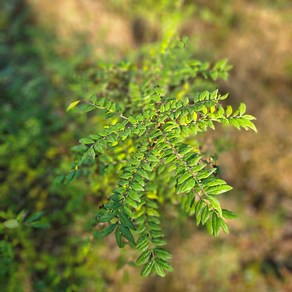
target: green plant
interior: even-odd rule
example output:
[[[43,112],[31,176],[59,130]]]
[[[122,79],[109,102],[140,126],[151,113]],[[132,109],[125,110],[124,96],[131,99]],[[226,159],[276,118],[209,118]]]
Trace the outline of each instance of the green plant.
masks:
[[[83,239],[85,235],[81,233],[72,240],[72,229],[84,224],[79,218],[84,218],[92,205],[83,198],[85,194],[94,198],[87,185],[78,185],[55,186],[54,181],[57,172],[70,167],[71,161],[61,158],[65,155],[58,143],[69,149],[79,132],[84,129],[83,117],[72,122],[72,117],[65,114],[64,109],[72,95],[89,87],[86,83],[91,80],[87,78],[85,86],[80,72],[81,65],[84,73],[84,64],[88,64],[87,46],[83,44],[79,51],[71,56],[64,56],[57,51],[60,42],[52,32],[37,23],[28,3],[22,0],[13,0],[2,4],[0,12],[0,94],[1,98],[0,121],[0,291],[41,291],[46,290],[59,291],[72,290],[75,285],[83,286],[89,281],[90,275],[82,270],[86,269],[84,249],[89,243]],[[96,285],[102,285],[103,279],[95,276]],[[48,43],[51,38],[55,39],[54,43]]]
[[[81,169],[91,164],[99,168],[99,172],[104,178],[104,184],[110,179],[110,187],[116,185],[111,190],[100,181],[99,189],[104,195],[104,201],[96,215],[97,223],[100,229],[94,231],[95,238],[101,238],[113,233],[120,248],[128,244],[141,252],[135,264],[144,265],[140,275],[147,276],[153,271],[163,277],[172,268],[168,261],[172,255],[162,246],[166,244],[160,222],[159,206],[163,204],[179,204],[186,213],[195,217],[197,224],[205,225],[210,233],[217,237],[220,229],[228,233],[228,229],[225,219],[235,218],[235,213],[221,208],[218,196],[233,189],[225,181],[217,177],[216,171],[207,154],[200,151],[200,145],[196,137],[210,128],[215,130],[215,122],[240,128],[257,130],[252,122],[254,117],[245,113],[246,108],[243,103],[234,111],[231,106],[223,107],[221,102],[227,98],[227,94],[221,95],[212,83],[219,78],[227,79],[230,67],[226,60],[221,60],[211,67],[208,62],[202,62],[193,59],[192,52],[186,48],[186,39],[181,41],[165,41],[161,46],[149,48],[133,62],[122,62],[116,65],[104,65],[104,70],[96,76],[100,85],[97,93],[88,99],[75,101],[69,105],[68,111],[77,106],[83,111],[88,112],[96,109],[104,111],[106,115],[107,125],[96,133],[81,139],[79,145],[73,148],[80,155],[75,167],[68,176],[60,177],[61,181],[68,182],[82,173]]]

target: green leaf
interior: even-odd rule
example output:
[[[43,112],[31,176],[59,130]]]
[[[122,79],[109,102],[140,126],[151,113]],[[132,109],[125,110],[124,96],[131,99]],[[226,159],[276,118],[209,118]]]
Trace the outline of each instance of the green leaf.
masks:
[[[214,186],[210,188],[209,187],[206,191],[208,195],[217,195],[228,192],[229,191],[234,188],[232,188],[232,187],[226,184],[224,185]]]
[[[135,209],[139,208],[138,207],[137,203],[129,197],[127,197],[125,201],[126,201],[127,204]]]
[[[100,231],[94,231],[93,236],[94,234],[94,238],[98,239],[103,238],[107,236],[113,232],[116,226],[115,224],[110,224],[102,230]]]
[[[136,191],[130,189],[128,192],[130,198],[135,201],[137,202],[141,202],[141,200],[139,196]]]
[[[231,125],[238,129],[240,129],[240,124],[237,120],[236,118],[231,118],[229,121]]]
[[[188,165],[190,166],[194,166],[197,165],[200,160],[201,160],[202,156],[200,155],[196,155],[192,156],[188,161]],[[200,169],[204,168],[204,165],[203,164],[199,166],[199,170],[195,170],[197,171],[202,170]]]
[[[157,260],[156,258],[156,262],[165,270],[171,272],[173,271],[173,267],[166,261],[162,259],[158,258]]]
[[[95,143],[94,148],[97,152],[104,153],[104,149],[103,148],[101,145],[96,144]]]
[[[212,220],[212,218],[209,218],[206,223],[206,227],[209,234],[212,235],[213,235]]]
[[[245,122],[246,126],[253,130],[255,132],[257,132],[257,128],[256,127],[251,121],[246,119]]]
[[[154,265],[154,261],[149,261],[151,262],[146,263],[143,268],[141,272],[141,276],[146,277],[150,274],[152,270]]]
[[[84,105],[82,109],[84,113],[85,112],[86,113],[91,111],[95,109],[96,107],[92,105],[87,104],[89,105]]]
[[[220,219],[215,212],[214,212],[212,216],[212,223],[213,235],[217,237],[219,233],[220,225]]]
[[[243,118],[249,120],[255,120],[256,118],[254,116],[250,115],[244,115]]]
[[[207,221],[209,217],[209,209],[208,205],[206,205],[203,210],[202,213],[201,219],[202,225],[206,225],[205,224]]]
[[[155,156],[151,154],[150,153],[147,157],[147,160],[150,162],[159,162],[159,159]]]
[[[199,180],[207,178],[217,170],[214,168],[213,169],[207,170],[203,170],[198,173],[196,178]]]
[[[150,244],[150,240],[149,238],[145,238],[143,241],[139,242],[136,246],[137,249],[141,251],[147,248],[148,248],[149,244]]]
[[[180,191],[181,193],[188,192],[194,187],[196,183],[193,177],[192,177],[183,183],[181,185]]]
[[[172,257],[170,253],[166,250],[162,248],[154,248],[154,253],[158,258],[165,259],[170,259]]]
[[[78,103],[79,105],[80,100],[76,100],[78,101],[75,101],[71,103],[70,104],[67,109],[66,111],[68,112],[69,111],[74,108]]]
[[[125,244],[122,240],[121,234],[118,228],[116,228],[115,232],[115,236],[117,244],[120,248],[122,248],[126,245]]]
[[[66,183],[68,183],[72,181],[75,176],[76,172],[76,170],[75,172],[74,170],[70,172],[66,177]]]
[[[228,96],[230,94],[226,93],[228,94],[225,94],[221,96],[220,95],[220,100],[225,100]]]
[[[35,221],[30,223],[30,227],[31,226],[34,228],[38,228],[42,229],[49,228],[51,226],[50,223],[49,223],[44,219],[40,219],[42,220]]]
[[[237,217],[237,215],[231,211],[224,209],[222,211],[222,216],[227,219],[233,219]]]
[[[95,153],[93,149],[94,148],[89,148],[88,151],[86,151],[82,158],[83,159],[88,158],[95,159]]]
[[[16,218],[13,218],[20,222],[22,222],[24,219],[26,215],[26,211],[24,209],[22,210],[17,214]]]
[[[135,191],[144,191],[144,188],[139,184],[135,182],[131,184],[132,189]]]
[[[137,173],[146,179],[149,180],[149,177],[146,171],[142,169],[139,169],[137,172]]]
[[[165,277],[165,275],[166,275],[162,266],[163,265],[160,265],[156,260],[154,267],[157,274],[161,277]]]
[[[185,172],[183,175],[182,174],[178,180],[178,184],[180,184],[184,182],[186,180],[192,176],[193,175],[189,172]]]
[[[120,178],[127,179],[131,178],[133,175],[133,174],[129,172],[127,172],[123,173],[120,177]]]
[[[164,158],[164,164],[167,164],[175,160],[176,158],[177,157],[173,154],[169,155],[169,156]]]
[[[145,185],[145,183],[143,177],[141,177],[141,176],[136,174],[134,177],[135,181],[138,182],[143,188]]]
[[[166,243],[166,241],[162,239],[156,238],[155,237],[152,241],[154,245],[155,244],[157,246],[164,246]]]
[[[227,59],[222,59],[220,60],[215,64],[214,69],[217,70],[223,70],[225,67],[228,61]]]
[[[142,168],[146,171],[151,172],[152,171],[152,167],[148,164],[146,162],[142,162],[141,165]]]
[[[229,104],[226,109],[226,117],[228,117],[232,114],[232,110],[233,111],[231,106]]]
[[[215,178],[212,178],[210,181],[209,179],[206,185],[206,187],[211,187],[221,185],[226,185],[226,182],[224,180]]]
[[[218,211],[219,214],[222,215],[222,211],[219,200],[216,198],[212,196],[207,196],[210,203],[213,208]]]
[[[133,230],[137,230],[136,229],[135,225],[134,225],[129,217],[125,214],[124,213],[120,213],[119,215],[121,224]]]
[[[143,252],[138,258],[136,262],[137,267],[138,266],[146,263],[147,262],[148,262],[150,256],[152,251],[151,250],[147,250]]]
[[[131,115],[128,119],[130,123],[134,125],[137,124],[137,120],[133,117]]]
[[[5,221],[4,220],[3,224],[6,228],[13,229],[18,227],[19,225],[18,221],[15,219],[10,219]]]
[[[199,225],[201,220],[201,216],[204,205],[204,203],[203,199],[200,199],[197,203],[195,207],[195,213],[197,225]]]
[[[242,116],[246,111],[246,105],[244,103],[240,103],[239,110],[240,116]]]
[[[129,228],[122,225],[118,225],[118,227],[120,231],[123,236],[124,237],[131,243],[134,245],[136,245],[135,242],[134,238]]]
[[[94,144],[95,142],[92,138],[88,137],[84,138],[83,138],[78,141],[82,144]]]
[[[229,234],[229,230],[227,225],[224,221],[223,219],[219,218],[220,220],[220,225],[224,232],[228,234]]]
[[[39,219],[44,215],[44,212],[42,211],[38,211],[40,212],[37,212],[33,214],[24,222],[29,223],[30,223]]]
[[[105,103],[106,103],[106,99],[104,98],[100,98],[102,99],[97,100],[96,104],[100,107],[104,107]]]
[[[100,215],[102,216],[97,216],[97,222],[99,223],[106,222],[110,222],[110,220],[112,220],[116,215],[116,213],[112,212],[108,213],[107,213]]]
[[[184,97],[182,100],[183,106],[187,106],[189,102],[189,101],[188,97]]]

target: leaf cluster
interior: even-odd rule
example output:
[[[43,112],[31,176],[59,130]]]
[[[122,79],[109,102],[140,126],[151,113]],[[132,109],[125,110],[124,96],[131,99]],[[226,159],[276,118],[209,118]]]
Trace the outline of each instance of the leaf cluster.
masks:
[[[107,122],[103,129],[80,140],[79,151],[80,157],[75,170],[62,180],[70,181],[81,166],[89,160],[100,164],[108,156],[117,161],[117,184],[100,207],[96,215],[97,228],[94,232],[95,238],[103,238],[113,233],[118,246],[122,248],[127,244],[140,252],[135,265],[142,266],[141,275],[146,277],[152,272],[164,277],[172,268],[169,262],[171,255],[165,248],[166,243],[160,221],[161,212],[159,208],[162,203],[177,204],[199,224],[206,227],[210,234],[218,236],[220,230],[229,233],[226,219],[233,219],[236,215],[231,211],[222,209],[219,197],[233,188],[222,179],[218,178],[216,167],[209,163],[207,155],[201,152],[200,148],[186,141],[195,140],[198,133],[204,133],[209,129],[214,129],[217,124],[229,125],[238,129],[257,130],[253,123],[254,117],[246,113],[246,107],[242,102],[236,110],[229,106],[224,106],[222,102],[229,94],[221,94],[211,83],[219,78],[226,79],[231,66],[224,59],[212,66],[208,63],[194,60],[192,54],[185,48],[186,39],[161,45],[152,50],[135,63],[125,62],[118,64],[119,68],[130,76],[126,92],[125,102],[121,104],[105,97],[107,90],[101,90],[88,99],[75,101],[69,105],[68,111],[83,103],[85,112],[99,110],[104,112]],[[131,145],[132,151],[124,155],[123,162],[118,157],[119,149],[125,145]],[[172,177],[163,187],[159,182],[159,177]],[[161,189],[172,194],[161,193]]]

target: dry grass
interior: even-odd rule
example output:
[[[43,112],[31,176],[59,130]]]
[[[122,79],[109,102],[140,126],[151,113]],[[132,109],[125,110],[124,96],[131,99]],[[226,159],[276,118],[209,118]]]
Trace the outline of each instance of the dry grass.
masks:
[[[54,5],[48,0],[36,1],[28,0],[29,4],[34,12],[40,24],[55,31],[57,37],[61,39],[65,43],[68,41],[76,44],[76,38],[80,37],[86,44],[92,45],[93,51],[99,58],[109,54],[109,50],[112,50],[116,53],[124,53],[134,46],[131,28],[130,21],[106,9],[105,1],[85,0],[71,0],[61,1]]]

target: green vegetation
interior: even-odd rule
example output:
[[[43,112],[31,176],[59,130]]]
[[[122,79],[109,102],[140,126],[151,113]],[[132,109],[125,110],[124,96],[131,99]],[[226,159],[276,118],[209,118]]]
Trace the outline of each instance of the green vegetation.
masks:
[[[129,77],[123,85],[123,79],[116,82],[123,90],[117,92],[115,87],[111,86],[112,80],[100,80],[100,91],[84,102],[83,111],[104,110],[108,124],[102,130],[81,139],[79,145],[73,148],[79,155],[75,168],[65,177],[60,177],[61,181],[69,182],[81,172],[80,168],[90,163],[97,163],[97,167],[105,170],[97,175],[113,177],[116,171],[118,175],[118,182],[111,195],[105,194],[108,199],[102,206],[96,216],[98,223],[108,223],[101,231],[95,231],[95,238],[105,237],[114,232],[117,244],[121,249],[127,243],[141,252],[135,264],[144,265],[140,275],[147,276],[153,271],[164,278],[166,271],[173,270],[167,259],[171,257],[170,253],[161,247],[166,244],[161,226],[159,207],[168,203],[179,205],[188,214],[195,217],[197,224],[206,225],[209,232],[217,237],[220,229],[229,232],[224,218],[231,219],[235,214],[225,209],[222,210],[217,196],[233,189],[224,180],[217,178],[216,170],[207,154],[200,151],[200,144],[195,138],[197,134],[206,132],[210,128],[215,130],[215,122],[240,128],[257,130],[252,122],[253,116],[245,114],[246,108],[242,102],[235,112],[230,105],[225,108],[220,103],[227,98],[228,94],[220,95],[217,89],[213,91],[198,91],[198,87],[202,87],[202,80],[216,80],[220,78],[226,79],[230,68],[226,60],[218,61],[211,69],[209,63],[194,60],[185,48],[186,40],[163,44],[155,49],[150,50],[150,54],[139,56],[142,60],[138,66],[134,63],[124,62],[113,68]],[[108,100],[106,96],[114,96],[116,91],[119,104]],[[68,111],[81,104],[80,100],[70,103]],[[192,99],[186,97],[186,88]],[[101,75],[107,75],[107,70]],[[100,192],[104,186],[99,186]],[[132,235],[133,230],[137,236]],[[111,164],[116,166],[106,167]]]
[[[291,290],[291,231],[291,140],[291,79],[292,75],[289,30],[290,1],[175,1],[169,0],[81,1],[65,0],[52,6],[51,1],[11,0],[1,2],[0,19],[0,291],[274,291]],[[246,114],[242,101],[257,119],[258,133],[236,131],[232,128],[254,129],[251,116]],[[230,67],[229,62],[234,66],[227,81]]]

